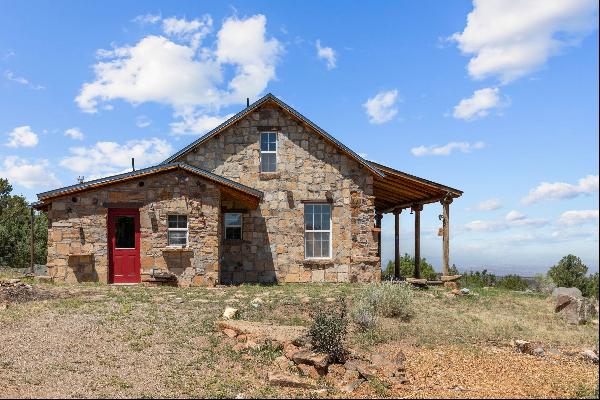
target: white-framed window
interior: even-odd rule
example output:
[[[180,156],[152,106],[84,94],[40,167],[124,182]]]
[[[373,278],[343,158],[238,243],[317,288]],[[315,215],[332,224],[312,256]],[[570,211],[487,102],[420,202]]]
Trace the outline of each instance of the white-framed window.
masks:
[[[226,240],[238,240],[242,239],[242,213],[224,213],[225,237]]]
[[[276,172],[277,156],[277,132],[262,132],[260,137],[261,163],[261,172]]]
[[[331,205],[326,203],[324,204],[304,204],[305,236],[305,258],[310,259],[327,259],[331,258],[331,250],[332,246],[331,235]]]
[[[168,215],[168,246],[187,247],[188,241],[188,219],[187,215]]]

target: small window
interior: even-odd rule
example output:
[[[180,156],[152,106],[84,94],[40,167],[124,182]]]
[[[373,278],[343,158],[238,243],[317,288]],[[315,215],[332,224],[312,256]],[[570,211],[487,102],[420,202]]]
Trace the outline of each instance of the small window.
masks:
[[[135,222],[134,217],[128,216],[119,216],[116,218],[115,229],[115,247],[121,249],[131,249],[135,248]]]
[[[225,240],[238,240],[242,239],[242,213],[225,213]]]
[[[305,258],[331,258],[331,204],[305,204],[304,208],[305,228]]]
[[[261,132],[261,141],[260,145],[261,153],[261,172],[276,172],[277,154],[277,132]]]
[[[188,240],[188,224],[187,215],[168,215],[168,246],[173,246],[186,247]]]

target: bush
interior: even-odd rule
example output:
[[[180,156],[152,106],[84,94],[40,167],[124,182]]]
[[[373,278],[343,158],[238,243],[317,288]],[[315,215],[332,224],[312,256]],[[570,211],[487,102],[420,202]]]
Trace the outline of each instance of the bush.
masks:
[[[363,329],[367,327],[374,327],[376,323],[376,316],[380,316],[393,318],[408,319],[412,314],[413,291],[409,285],[384,282],[377,284],[369,284],[357,297],[352,312],[353,321]]]
[[[501,278],[496,285],[496,287],[509,290],[522,291],[526,290],[529,286],[527,282],[519,276],[510,274],[512,275],[507,275]]]
[[[534,274],[535,290],[541,293],[549,294],[557,287],[552,280],[545,274],[538,273],[540,274]]]
[[[599,273],[597,272],[594,274],[589,276],[587,280],[586,290],[583,293],[588,297],[593,297],[597,299],[599,298]]]
[[[495,286],[497,282],[497,278],[496,275],[489,273],[485,268],[481,271],[474,271],[465,272],[461,278],[459,282],[462,287],[472,288],[479,287],[488,287]]]
[[[577,287],[583,292],[587,291],[588,281],[586,275],[588,268],[581,260],[581,259],[571,254],[569,254],[561,259],[559,263],[550,268],[548,275],[557,286],[562,287]]]
[[[313,317],[314,321],[309,331],[313,346],[315,350],[328,354],[332,362],[343,362],[347,353],[344,346],[344,342],[347,332],[347,325],[348,323],[346,306],[344,300],[340,300],[329,309],[323,308],[318,310]],[[326,308],[331,306],[322,306]]]
[[[400,260],[400,273],[402,277],[414,277],[414,265],[415,259],[408,254],[404,254]],[[421,277],[430,280],[436,280],[438,277],[438,275],[431,264],[429,264],[425,258],[422,258],[420,263]],[[395,263],[393,260],[389,260],[386,269],[383,274],[382,280],[389,280],[394,277]]]

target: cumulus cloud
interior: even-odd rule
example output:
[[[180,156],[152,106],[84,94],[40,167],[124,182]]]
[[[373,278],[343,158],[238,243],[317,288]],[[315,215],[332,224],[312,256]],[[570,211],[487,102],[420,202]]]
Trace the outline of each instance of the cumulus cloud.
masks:
[[[34,133],[29,125],[14,128],[11,132],[8,133],[9,141],[5,144],[9,147],[17,148],[20,147],[33,147],[37,145],[39,141],[38,136],[35,132]]]
[[[432,155],[439,156],[446,156],[451,154],[455,149],[463,153],[469,153],[473,150],[481,149],[485,147],[485,142],[477,142],[473,144],[466,142],[451,142],[443,146],[421,146],[411,149],[411,153],[416,157]]]
[[[470,121],[487,116],[492,109],[504,107],[508,104],[508,99],[501,99],[499,88],[483,88],[475,91],[471,97],[463,99],[454,107],[453,114],[454,118]]]
[[[559,224],[572,226],[573,225],[580,225],[588,223],[598,222],[599,218],[599,210],[572,210],[562,213],[558,220]]]
[[[317,53],[318,57],[326,62],[326,66],[328,70],[334,69],[336,66],[336,52],[330,47],[322,47],[320,40],[316,40],[316,45]]]
[[[172,107],[176,119],[201,114],[217,115],[221,107],[244,103],[246,98],[256,98],[265,90],[269,82],[276,78],[276,66],[284,49],[277,39],[267,37],[266,26],[267,20],[264,15],[255,15],[244,19],[233,17],[226,19],[217,33],[214,43],[203,44],[212,29],[212,19],[208,16],[193,20],[170,18],[164,19],[162,26],[166,36],[148,35],[133,45],[98,51],[99,60],[93,67],[95,76],[94,80],[84,84],[75,100],[82,111],[96,113],[100,105],[119,98],[135,105],[147,102],[161,103]]]
[[[480,211],[493,211],[502,208],[502,204],[500,200],[496,198],[492,198],[483,201],[477,204],[474,208],[475,210]]]
[[[84,136],[83,132],[78,128],[74,127],[74,128],[67,129],[64,133],[65,135],[73,139],[78,140],[83,140]]]
[[[136,167],[141,167],[155,164],[167,158],[172,152],[172,146],[167,142],[161,139],[155,138],[150,139],[138,140],[132,140],[128,141],[124,144],[120,144],[115,142],[98,142],[94,145],[90,147],[76,147],[70,148],[71,155],[64,158],[60,161],[60,165],[79,174],[84,174],[90,179],[110,175],[121,172],[131,166],[131,158],[135,158]]]
[[[60,182],[51,170],[48,160],[43,159],[36,162],[31,162],[17,156],[10,156],[5,157],[0,167],[0,176],[7,178],[11,183],[19,185],[29,189],[36,188],[42,188],[59,186]]]
[[[132,21],[138,23],[142,25],[149,24],[153,24],[157,23],[161,21],[161,17],[162,16],[153,14],[147,13],[149,14],[140,15],[136,16]]]
[[[394,90],[382,91],[378,93],[373,97],[368,99],[363,105],[369,118],[369,122],[373,124],[381,124],[389,121],[398,113],[398,109],[396,108],[396,104],[398,96],[398,92],[395,88]]]
[[[546,219],[540,218],[530,218],[518,211],[514,210],[508,213],[503,220],[477,220],[470,222],[465,225],[465,229],[469,231],[501,231],[517,227],[532,226],[537,227],[546,225],[550,222]]]
[[[136,117],[135,123],[137,127],[141,128],[145,128],[151,125],[152,123],[152,121],[145,115],[140,115]]]
[[[463,31],[452,35],[450,39],[456,42],[463,53],[472,57],[468,64],[468,72],[474,79],[481,79],[496,75],[504,84],[527,74],[543,65],[549,57],[558,53],[566,47],[577,44],[585,35],[597,27],[597,16],[598,4],[597,0],[543,0],[474,0],[473,9],[467,17],[467,23]]]
[[[196,135],[208,132],[233,116],[235,114],[229,114],[224,116],[210,115],[200,113],[198,114],[190,114],[182,115],[180,120],[170,124],[172,134],[177,135]]]
[[[587,175],[586,177],[579,179],[577,184],[573,184],[562,182],[557,182],[553,183],[543,182],[536,187],[530,190],[529,194],[520,201],[525,204],[530,204],[549,199],[562,199],[573,198],[582,195],[587,195],[593,193],[598,192],[599,188],[599,175]]]

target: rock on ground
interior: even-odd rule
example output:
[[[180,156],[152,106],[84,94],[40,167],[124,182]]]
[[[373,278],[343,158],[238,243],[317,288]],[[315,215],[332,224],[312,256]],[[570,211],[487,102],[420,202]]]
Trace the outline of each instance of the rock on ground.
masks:
[[[592,301],[586,298],[579,296],[574,292],[576,294],[571,294],[561,293],[556,296],[555,312],[560,312],[569,324],[579,325],[584,324],[592,320],[597,315],[596,310]],[[572,289],[579,290],[575,288],[569,288]]]

